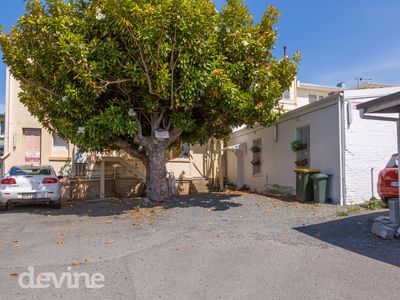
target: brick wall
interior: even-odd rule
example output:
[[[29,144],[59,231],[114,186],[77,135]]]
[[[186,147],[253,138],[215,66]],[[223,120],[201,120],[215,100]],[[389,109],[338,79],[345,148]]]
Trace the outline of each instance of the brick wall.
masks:
[[[384,168],[391,155],[397,152],[397,137],[396,123],[392,122],[369,120],[361,119],[355,106],[359,103],[371,100],[378,97],[380,92],[382,96],[386,94],[395,92],[395,89],[381,89],[382,91],[374,90],[364,92],[372,96],[367,98],[360,98],[352,97],[350,93],[346,98],[350,104],[345,107],[351,111],[351,124],[349,124],[348,114],[346,114],[345,145],[345,204],[351,204],[360,203],[369,200],[372,196],[371,168],[374,168],[373,184],[376,198],[378,197],[376,185],[379,171]]]

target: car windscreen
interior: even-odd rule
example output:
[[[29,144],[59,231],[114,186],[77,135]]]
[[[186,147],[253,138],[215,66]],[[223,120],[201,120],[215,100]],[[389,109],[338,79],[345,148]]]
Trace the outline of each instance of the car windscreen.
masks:
[[[386,168],[397,168],[398,166],[398,155],[393,155],[389,161],[386,166]]]
[[[36,167],[19,167],[15,166],[11,168],[9,173],[10,173],[11,176],[22,175],[51,175],[52,173],[50,168]]]

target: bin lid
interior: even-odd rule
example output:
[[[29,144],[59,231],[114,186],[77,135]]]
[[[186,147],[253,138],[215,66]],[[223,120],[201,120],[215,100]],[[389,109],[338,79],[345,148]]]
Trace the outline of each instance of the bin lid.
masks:
[[[320,170],[315,169],[301,168],[297,168],[299,169],[295,169],[294,171],[300,173],[320,173]]]
[[[313,179],[326,179],[330,177],[330,175],[324,174],[315,174],[310,177]]]

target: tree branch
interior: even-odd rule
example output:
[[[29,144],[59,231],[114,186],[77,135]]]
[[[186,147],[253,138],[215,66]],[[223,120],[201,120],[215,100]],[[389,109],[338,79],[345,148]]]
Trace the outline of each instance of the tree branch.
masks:
[[[165,112],[165,108],[163,108],[160,114],[156,117],[155,116],[154,126],[154,130],[156,130],[160,128],[161,121],[163,120]]]
[[[173,143],[175,142],[178,137],[182,134],[183,130],[179,128],[173,128],[170,132],[170,137],[167,143],[167,147],[168,147]]]
[[[131,144],[125,140],[121,138],[118,138],[116,144],[116,146],[123,150],[130,155],[139,159],[146,165],[148,165],[148,158],[146,154],[145,153],[133,148]]]
[[[61,99],[62,97],[51,90],[47,88],[37,84],[33,82],[26,78],[22,77],[20,77],[21,80],[28,84],[33,86],[38,89],[43,91],[55,97],[57,97]]]
[[[131,79],[122,79],[120,80],[112,81],[100,80],[101,83],[103,83],[105,84],[101,86],[97,86],[97,88],[102,89],[102,88],[106,88],[110,85],[123,83],[128,82],[133,80]]]
[[[147,80],[148,84],[149,93],[163,100],[168,100],[168,98],[162,96],[155,92],[154,91],[152,85],[151,78],[149,72],[148,65],[147,67],[146,61],[144,57],[143,51],[139,44],[137,40],[131,31],[127,26],[126,28],[127,30],[131,36],[135,43],[137,48],[138,48],[141,62],[142,64],[143,70]]]

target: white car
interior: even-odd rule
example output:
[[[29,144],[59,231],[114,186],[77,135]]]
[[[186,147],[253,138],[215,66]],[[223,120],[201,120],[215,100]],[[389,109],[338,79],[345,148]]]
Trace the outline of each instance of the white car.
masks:
[[[16,203],[30,204],[39,203],[44,203],[52,206],[57,209],[61,208],[61,197],[60,184],[59,180],[63,177],[57,177],[54,170],[51,166],[12,166],[8,174],[7,174],[0,180],[0,208],[5,209],[9,209]]]

